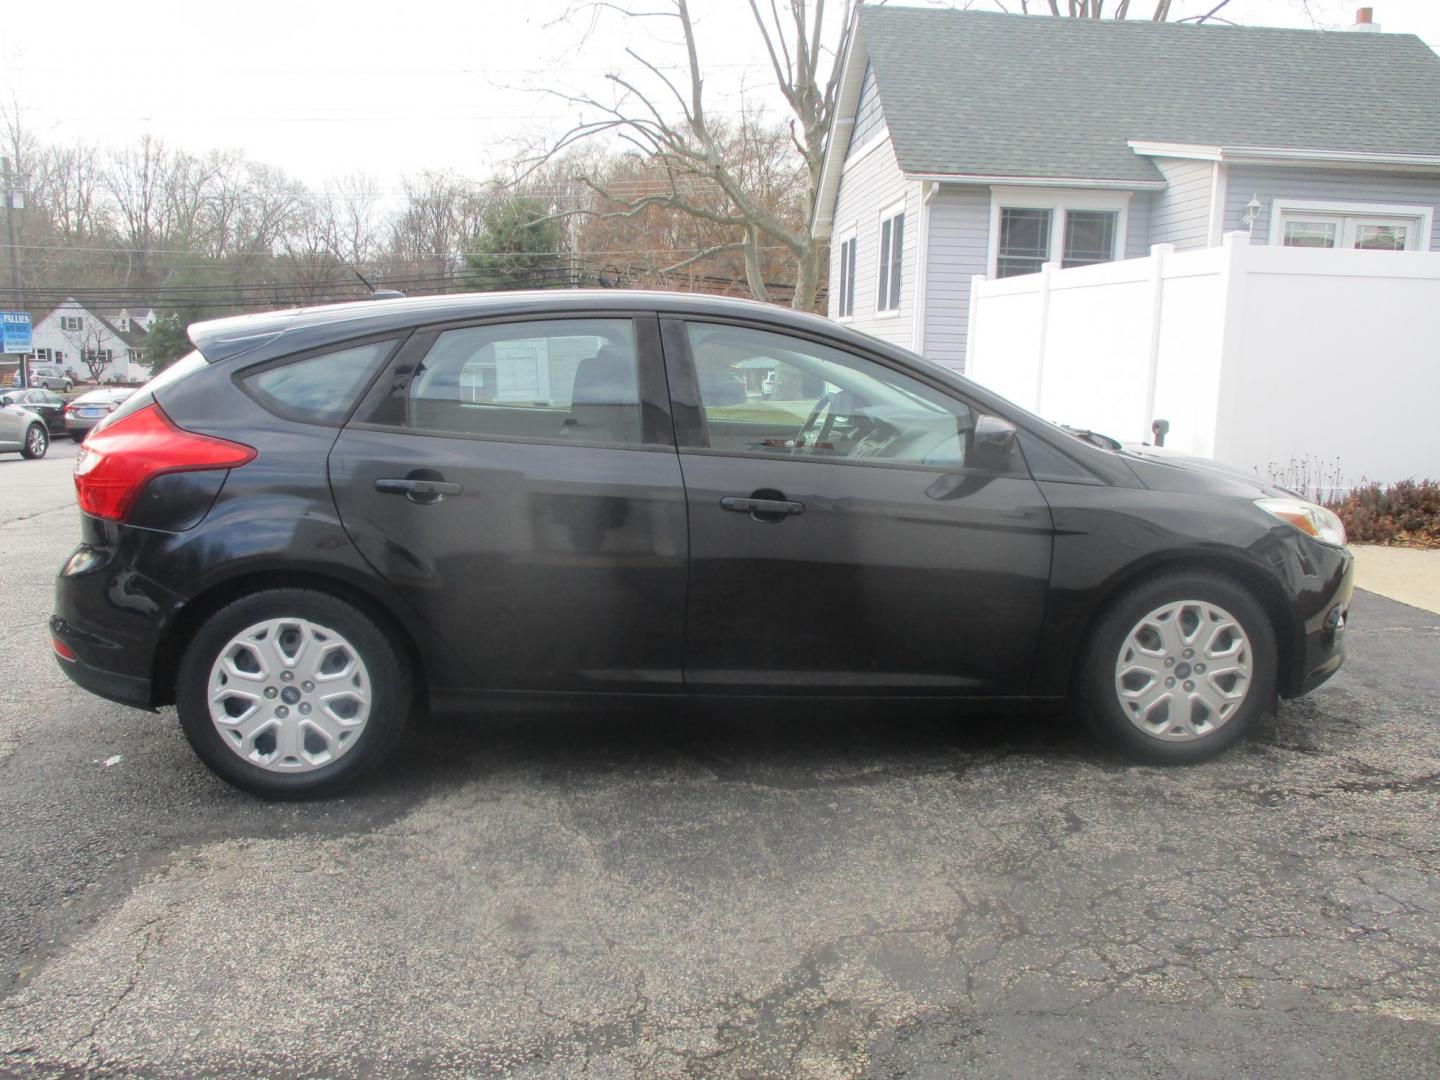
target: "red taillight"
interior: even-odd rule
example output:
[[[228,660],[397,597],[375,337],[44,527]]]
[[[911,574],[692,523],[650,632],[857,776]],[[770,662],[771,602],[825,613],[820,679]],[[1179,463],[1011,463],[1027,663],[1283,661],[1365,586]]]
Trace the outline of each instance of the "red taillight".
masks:
[[[81,446],[76,459],[75,476],[79,506],[84,513],[109,520],[122,521],[147,482],[154,476],[170,473],[236,468],[256,458],[257,450],[246,445],[177,428],[156,403],[92,431]]]
[[[52,637],[52,647],[54,652],[61,658],[68,661],[75,661],[77,657],[74,651],[57,637]]]

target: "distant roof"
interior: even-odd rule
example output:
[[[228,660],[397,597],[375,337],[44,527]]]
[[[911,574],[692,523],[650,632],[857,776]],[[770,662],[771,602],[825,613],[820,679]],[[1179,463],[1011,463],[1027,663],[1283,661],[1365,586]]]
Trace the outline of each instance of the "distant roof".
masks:
[[[67,297],[62,303],[31,307],[32,325],[38,325],[46,318],[63,308],[84,310],[97,320],[116,337],[122,340],[127,346],[138,347],[148,338],[148,330],[132,321],[130,330],[123,330],[115,323],[124,309],[107,309],[97,305],[91,305],[74,297]]]
[[[858,19],[901,170],[909,174],[1073,178],[1141,182],[1160,179],[1153,163],[1128,148],[1130,140],[1174,143],[1440,156],[1440,58],[1415,35],[1323,31],[1027,16],[917,8],[864,6]]]

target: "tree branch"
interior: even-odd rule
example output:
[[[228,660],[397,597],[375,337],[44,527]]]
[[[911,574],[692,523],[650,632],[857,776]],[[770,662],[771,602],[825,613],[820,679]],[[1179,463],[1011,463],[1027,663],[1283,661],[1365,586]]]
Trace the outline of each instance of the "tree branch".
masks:
[[[744,246],[744,241],[737,241],[718,244],[702,250],[681,261],[662,268],[657,272],[662,275],[672,273],[716,255],[730,251],[741,250]]]

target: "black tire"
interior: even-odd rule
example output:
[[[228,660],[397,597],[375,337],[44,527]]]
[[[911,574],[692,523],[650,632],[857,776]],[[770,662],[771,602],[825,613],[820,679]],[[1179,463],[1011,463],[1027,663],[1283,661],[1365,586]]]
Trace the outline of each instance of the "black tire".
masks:
[[[72,392],[73,388],[73,383],[67,380],[64,385],[64,392],[68,393]]]
[[[1101,740],[1139,760],[1160,765],[1181,765],[1207,760],[1227,750],[1245,736],[1259,716],[1273,709],[1276,699],[1278,664],[1274,630],[1267,615],[1249,591],[1232,580],[1204,570],[1167,573],[1134,585],[1110,604],[1089,635],[1076,675],[1073,702],[1090,728]],[[1212,730],[1183,741],[1171,741],[1140,729],[1128,716],[1117,689],[1117,663],[1133,629],[1148,615],[1167,604],[1191,600],[1214,604],[1232,615],[1249,639],[1251,670],[1249,688],[1240,706]]]
[[[83,442],[89,431],[77,431],[69,433],[72,440],[77,443]]]
[[[182,729],[195,752],[215,774],[240,789],[271,799],[296,799],[330,795],[350,785],[389,754],[402,737],[412,702],[411,673],[403,652],[373,620],[348,602],[318,591],[290,588],[261,591],[239,599],[218,610],[201,626],[181,660],[176,679],[176,705]],[[361,656],[370,675],[371,712],[355,742],[333,762],[305,772],[287,773],[272,771],[244,759],[226,743],[209,714],[208,687],[212,666],[233,637],[262,620],[288,617],[301,618],[328,628],[343,636]]]
[[[24,458],[31,459],[37,459],[44,458],[48,451],[50,440],[48,432],[43,423],[33,423],[27,429],[22,445],[21,453]]]

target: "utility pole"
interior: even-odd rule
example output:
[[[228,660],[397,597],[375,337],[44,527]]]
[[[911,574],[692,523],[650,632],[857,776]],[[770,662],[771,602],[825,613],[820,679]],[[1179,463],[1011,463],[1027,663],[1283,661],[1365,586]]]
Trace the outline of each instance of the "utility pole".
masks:
[[[10,157],[0,158],[0,169],[3,173],[3,178],[7,239],[11,276],[12,303],[20,308],[24,307],[18,250],[16,242],[14,219],[15,211],[23,207],[23,198],[17,195],[12,184],[12,169]],[[24,387],[28,385],[28,373],[24,354],[20,354],[17,364],[17,385]]]

